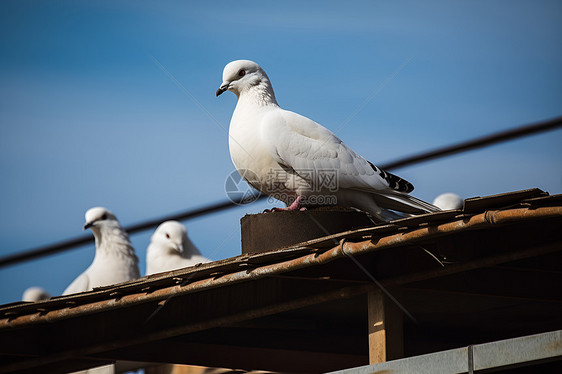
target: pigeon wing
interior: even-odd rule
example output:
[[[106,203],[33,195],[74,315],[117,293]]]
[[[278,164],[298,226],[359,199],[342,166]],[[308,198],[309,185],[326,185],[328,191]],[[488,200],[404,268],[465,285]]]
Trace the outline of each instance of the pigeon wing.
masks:
[[[309,119],[298,114],[280,109],[280,110],[271,111],[263,118],[260,129],[264,144],[272,157],[284,167],[293,170],[314,187],[317,182],[323,180],[321,173],[336,172],[338,188],[357,189],[373,193],[388,190],[406,191],[414,188],[407,182],[398,177],[384,171],[372,164],[352,150],[329,130]]]

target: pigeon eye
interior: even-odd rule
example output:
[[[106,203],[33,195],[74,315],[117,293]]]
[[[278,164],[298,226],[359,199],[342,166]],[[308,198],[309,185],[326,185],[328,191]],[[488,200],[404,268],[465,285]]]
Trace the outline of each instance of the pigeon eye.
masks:
[[[242,77],[246,74],[246,71],[244,70],[240,70],[238,73],[239,76]]]
[[[101,217],[101,220],[106,220],[107,218],[107,214],[104,213]]]
[[[170,236],[167,232],[166,234],[166,238],[169,239],[170,237]]]

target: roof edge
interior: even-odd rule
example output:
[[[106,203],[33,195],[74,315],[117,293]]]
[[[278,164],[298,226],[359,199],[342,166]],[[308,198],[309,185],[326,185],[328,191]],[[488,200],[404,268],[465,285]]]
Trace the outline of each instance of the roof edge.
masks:
[[[133,283],[129,282],[122,286],[123,293],[115,292],[119,286],[107,291],[107,299],[89,302],[88,293],[72,295],[38,303],[34,310],[29,310],[30,304],[23,304],[4,308],[4,314],[0,320],[0,330],[26,326],[43,323],[50,323],[63,319],[100,312],[110,309],[126,307],[148,302],[158,302],[173,297],[241,282],[250,281],[307,267],[321,265],[343,257],[354,256],[400,246],[408,245],[422,241],[469,230],[490,228],[494,226],[532,220],[562,218],[562,206],[548,206],[535,208],[529,207],[500,210],[492,210],[468,217],[464,216],[453,221],[435,225],[422,226],[386,236],[376,237],[376,233],[371,239],[358,242],[348,242],[344,237],[332,247],[327,249],[309,248],[307,254],[284,261],[271,263],[253,268],[248,268],[217,276],[210,275],[206,278],[188,282],[196,273],[192,269],[172,272],[170,278],[185,274],[183,284],[164,287],[158,289],[138,292],[130,289]],[[152,282],[142,278],[136,282],[142,283],[144,291]],[[81,298],[86,298],[84,303],[80,304]],[[249,255],[245,260],[254,256]],[[123,294],[126,290],[130,294]]]

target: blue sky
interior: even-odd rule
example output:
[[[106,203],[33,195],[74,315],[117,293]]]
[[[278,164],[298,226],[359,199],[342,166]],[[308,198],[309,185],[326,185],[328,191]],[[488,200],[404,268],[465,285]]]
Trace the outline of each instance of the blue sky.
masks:
[[[329,128],[357,152],[376,164],[493,132],[562,115],[562,4],[557,1],[444,1],[269,2],[93,1],[2,1],[0,9],[0,256],[37,247],[80,235],[86,209],[100,205],[111,209],[124,226],[226,199],[224,181],[234,169],[228,151],[227,127],[237,99],[231,92],[215,98],[225,64],[236,59],[251,59],[261,64],[271,78],[280,106],[307,116]],[[414,196],[430,201],[439,193],[453,191],[466,198],[536,187],[554,194],[562,193],[562,130],[558,130],[393,171],[416,185]],[[56,296],[89,264],[95,252],[92,245],[71,251],[0,269],[0,304],[19,300],[24,289],[37,284]],[[266,202],[237,208],[185,222],[190,236],[206,257],[216,260],[240,254],[239,220],[245,213],[257,213],[268,206]],[[145,271],[144,255],[151,232],[131,236],[141,263],[141,275]]]

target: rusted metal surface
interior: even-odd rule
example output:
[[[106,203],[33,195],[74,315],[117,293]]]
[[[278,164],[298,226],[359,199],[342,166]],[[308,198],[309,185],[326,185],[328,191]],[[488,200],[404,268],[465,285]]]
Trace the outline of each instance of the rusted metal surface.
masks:
[[[513,204],[519,204],[521,200],[544,197],[548,196],[549,194],[537,188],[532,189],[529,189],[520,191],[505,193],[482,197],[473,197],[465,200],[464,208],[464,212],[469,213],[480,212],[486,209],[495,209],[501,207],[508,207]]]
[[[471,230],[490,228],[494,225],[509,224],[509,223],[539,219],[562,218],[562,207],[557,206],[555,207],[541,207],[536,209],[522,208],[490,211],[439,225],[423,227],[398,234],[386,236],[356,243],[345,242],[343,248],[345,254],[355,256],[364,253],[392,247],[414,243],[421,240],[432,239],[441,236]]]
[[[183,284],[156,289],[151,292],[126,294],[125,289],[120,297],[107,297],[112,292],[105,291],[106,299],[80,304],[82,296],[76,295],[38,303],[34,306],[22,306],[20,311],[17,306],[0,311],[5,317],[0,320],[0,330],[35,323],[49,323],[81,314],[95,313],[106,309],[119,308],[151,301],[165,300],[166,298],[222,286],[228,284],[252,280],[312,266],[321,265],[346,256],[356,256],[399,246],[408,245],[442,236],[469,230],[481,229],[513,222],[541,219],[562,218],[562,206],[553,207],[540,207],[535,209],[523,208],[489,211],[469,217],[437,225],[417,228],[394,234],[354,243],[343,240],[336,246],[322,252],[311,251],[312,253],[292,259],[263,265],[259,267],[224,274],[218,271],[219,276],[191,281],[197,278],[197,270],[192,268],[167,273],[185,280]],[[151,283],[147,280],[142,279],[129,284],[141,284],[145,287]],[[237,257],[232,261],[245,263],[252,255],[245,257]],[[48,312],[35,312],[38,307],[42,308]],[[222,264],[220,262],[214,270],[219,270]],[[211,263],[205,270],[214,269]],[[18,315],[21,313],[32,313],[25,315]],[[111,290],[119,290],[118,286]]]
[[[409,334],[424,339],[424,323],[430,323],[432,337],[438,324],[457,347],[469,344],[464,324],[469,322],[468,333],[483,325],[479,316],[461,320],[455,316],[465,313],[466,306],[458,310],[459,301],[470,302],[473,311],[483,313],[494,325],[484,328],[498,330],[497,338],[506,338],[514,325],[505,319],[506,310],[522,326],[520,315],[528,316],[530,304],[537,322],[526,326],[537,332],[562,328],[552,319],[562,311],[562,306],[556,298],[536,291],[549,282],[561,285],[559,269],[553,266],[561,257],[562,204],[559,196],[546,197],[523,194],[518,202],[510,202],[508,207],[471,214],[455,211],[396,221],[383,225],[350,231],[302,243],[291,248],[238,256],[224,260],[146,277],[133,281],[37,303],[12,304],[0,308],[0,353],[8,360],[0,365],[0,372],[15,370],[30,372],[94,360],[146,360],[146,355],[136,353],[138,349],[147,354],[157,349],[159,353],[151,356],[154,361],[193,364],[208,364],[227,351],[229,344],[247,353],[257,348],[270,359],[299,343],[293,336],[318,339],[307,349],[317,355],[319,361],[306,372],[321,372],[321,357],[340,354],[340,369],[369,355],[362,345],[361,324],[356,322],[366,317],[366,291],[375,286],[403,291],[404,299],[398,298],[420,324],[405,326]],[[284,345],[260,346],[259,328],[250,325],[264,318],[273,323],[271,331],[276,334],[287,325],[275,323],[294,320],[295,316],[308,324],[291,331],[291,338],[285,336]],[[188,347],[202,347],[209,356],[202,358],[193,354],[173,355],[157,348],[163,344],[170,348],[179,342]],[[360,349],[351,351],[336,350],[325,334],[329,329],[335,342],[344,339]],[[504,263],[528,272],[524,275],[508,270],[510,277],[502,277],[494,266]],[[509,290],[496,287],[491,293],[486,285],[488,280],[511,285]],[[536,281],[543,270],[552,271],[552,276],[542,283]],[[49,347],[29,343],[31,336],[49,342]],[[252,359],[237,357],[230,361],[224,357],[223,363],[244,363]],[[284,368],[280,359],[276,364],[262,366],[270,371]],[[470,280],[476,274],[485,276],[476,288]],[[502,311],[501,319],[488,311],[491,304]],[[60,329],[69,339],[50,339]],[[424,344],[414,347],[418,354],[430,352]],[[451,259],[445,266],[438,264],[442,254]],[[325,311],[326,303],[330,305],[335,315]],[[446,310],[453,311],[455,317],[448,318]],[[433,251],[435,259],[423,252]],[[70,371],[77,366],[63,366]],[[268,344],[269,335],[261,343]],[[69,343],[73,339],[80,344]]]

